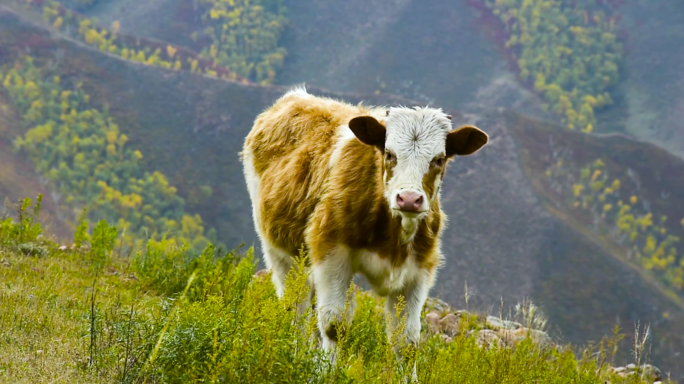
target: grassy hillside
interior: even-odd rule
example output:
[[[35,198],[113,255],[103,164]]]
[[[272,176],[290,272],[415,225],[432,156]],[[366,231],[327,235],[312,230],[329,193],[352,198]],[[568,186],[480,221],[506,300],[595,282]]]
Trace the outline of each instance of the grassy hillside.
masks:
[[[422,342],[416,351],[404,349],[404,361],[395,361],[393,347],[402,347],[398,333],[386,341],[381,301],[364,292],[350,291],[358,306],[337,348],[338,364],[330,365],[316,345],[315,315],[309,316],[310,308],[301,316],[296,315],[295,304],[305,297],[306,274],[291,274],[283,301],[277,300],[268,276],[253,277],[256,268],[251,253],[223,253],[210,246],[200,254],[194,254],[169,242],[150,242],[144,251],[125,259],[117,252],[117,229],[103,221],[75,236],[73,247],[62,246],[42,236],[34,207],[27,200],[20,220],[4,219],[0,225],[0,276],[4,283],[0,290],[0,380],[13,383],[72,382],[227,382],[393,383],[402,381],[415,361],[421,383],[506,383],[553,382],[584,383],[647,383],[655,379],[648,370],[623,378],[609,367],[618,337],[596,349],[574,349],[535,342],[535,332],[522,333],[512,349],[490,337],[486,347],[480,334],[495,334],[496,326],[481,322],[478,316],[462,312],[450,315],[458,321],[447,339],[424,323]],[[636,359],[637,365],[646,362],[643,354]],[[529,324],[538,324],[528,312]]]
[[[618,250],[607,247],[584,231],[593,223],[572,224],[566,217],[549,214],[543,191],[538,189],[526,172],[531,168],[546,170],[546,159],[525,154],[546,153],[520,143],[517,131],[529,127],[528,135],[545,144],[551,128],[524,117],[511,118],[483,104],[464,113],[446,107],[454,117],[454,124],[476,123],[491,135],[492,143],[476,156],[461,159],[450,166],[444,185],[443,206],[451,220],[444,236],[444,249],[448,259],[433,293],[450,302],[463,304],[466,282],[470,293],[469,306],[487,312],[504,300],[506,306],[530,296],[545,309],[554,325],[553,332],[572,342],[581,343],[609,334],[616,321],[630,329],[637,320],[655,325],[653,353],[656,363],[675,372],[679,367],[679,354],[684,348],[681,326],[682,310],[665,292],[655,287],[651,278],[618,258]],[[104,111],[106,107],[119,128],[129,139],[127,146],[142,151],[141,169],[161,171],[184,200],[187,212],[200,215],[207,226],[216,229],[218,239],[230,247],[255,242],[251,213],[237,154],[255,116],[283,92],[285,88],[240,84],[185,71],[176,71],[124,60],[45,28],[38,19],[26,18],[8,10],[0,12],[0,62],[11,65],[28,51],[47,72],[71,84],[82,82],[82,90],[90,96],[90,106]],[[418,102],[384,93],[367,95],[334,93],[310,86],[310,92],[373,104],[412,105]],[[636,149],[649,151],[652,147],[636,143],[625,147],[606,146],[620,159],[629,158]],[[573,151],[579,151],[584,136],[569,132]],[[459,93],[460,105],[468,104],[469,92]],[[663,202],[678,201],[677,189],[667,190],[671,199]],[[649,190],[647,197],[656,205],[657,190]],[[604,142],[598,142],[596,154],[603,157]],[[403,18],[408,19],[411,13],[401,7]],[[577,171],[587,164],[579,161]],[[478,102],[488,98],[486,92]]]

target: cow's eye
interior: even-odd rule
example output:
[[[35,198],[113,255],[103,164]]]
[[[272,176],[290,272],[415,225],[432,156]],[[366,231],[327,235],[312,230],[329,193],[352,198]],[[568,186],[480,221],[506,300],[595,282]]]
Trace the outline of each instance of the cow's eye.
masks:
[[[441,158],[437,158],[432,161],[432,165],[436,167],[442,167],[443,163],[444,163],[444,159],[440,157]]]
[[[391,153],[386,151],[385,156],[386,161],[391,162],[393,162],[395,160],[395,156]]]

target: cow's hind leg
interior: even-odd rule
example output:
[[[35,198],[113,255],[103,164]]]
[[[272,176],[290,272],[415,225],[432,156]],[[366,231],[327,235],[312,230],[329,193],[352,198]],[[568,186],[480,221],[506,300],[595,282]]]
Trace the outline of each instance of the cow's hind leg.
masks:
[[[277,294],[279,298],[283,296],[285,287],[285,280],[287,275],[294,264],[292,256],[286,252],[272,245],[263,231],[261,224],[261,213],[259,209],[261,188],[261,178],[254,165],[254,156],[252,150],[246,146],[240,154],[243,165],[243,171],[252,206],[254,226],[261,243],[264,256],[264,261],[267,267],[272,273],[272,280],[275,286]]]
[[[282,298],[285,290],[285,284],[287,275],[294,266],[294,260],[290,254],[282,250],[272,246],[262,239],[262,245],[264,256],[264,260],[268,268],[272,273],[272,281],[275,287],[278,298]]]

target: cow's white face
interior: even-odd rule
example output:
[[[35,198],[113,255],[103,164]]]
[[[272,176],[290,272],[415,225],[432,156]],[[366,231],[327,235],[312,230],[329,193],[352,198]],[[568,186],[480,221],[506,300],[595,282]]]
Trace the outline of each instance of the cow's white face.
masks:
[[[456,155],[469,155],[474,153],[487,143],[488,137],[483,131],[471,126],[465,126],[453,131],[449,115],[445,114],[439,109],[417,107],[413,109],[405,108],[392,108],[388,110],[384,125],[371,116],[363,116],[352,119],[349,123],[349,127],[362,142],[378,147],[383,153],[383,179],[385,186],[385,196],[393,214],[412,219],[425,216],[439,197],[439,191],[445,171],[447,160]]]

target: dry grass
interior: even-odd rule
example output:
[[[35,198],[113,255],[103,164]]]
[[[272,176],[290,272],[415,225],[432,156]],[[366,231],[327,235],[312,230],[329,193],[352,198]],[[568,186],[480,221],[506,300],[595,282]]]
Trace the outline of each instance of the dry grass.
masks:
[[[95,372],[82,368],[88,366],[87,319],[91,304],[93,276],[81,254],[56,250],[46,257],[32,257],[5,251],[0,251],[0,329],[0,382],[49,383],[54,382],[85,383],[110,382]],[[130,272],[129,263],[121,259],[115,258],[104,275],[99,278],[96,287],[96,305],[100,308],[128,307],[134,299],[138,308],[151,308],[160,300],[153,295],[139,292],[136,288],[136,282],[128,278]]]

